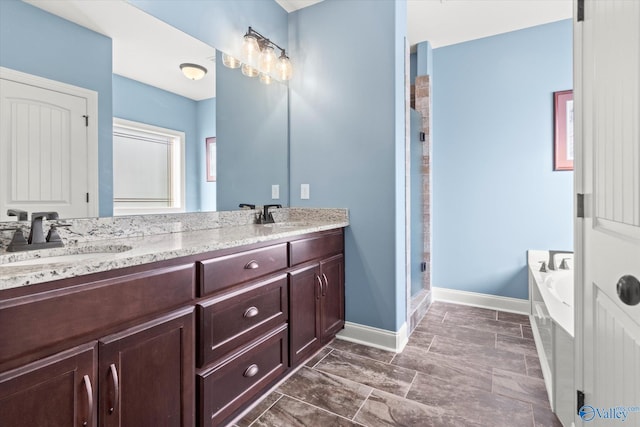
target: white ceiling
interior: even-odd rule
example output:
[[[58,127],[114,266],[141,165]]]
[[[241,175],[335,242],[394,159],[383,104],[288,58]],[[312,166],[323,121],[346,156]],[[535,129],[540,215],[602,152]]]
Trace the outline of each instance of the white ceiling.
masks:
[[[561,20],[572,17],[572,0],[407,0],[408,22],[407,35],[410,46],[423,41],[429,41],[433,48],[449,45]]]
[[[435,48],[499,34],[565,19],[572,18],[572,0],[407,0],[407,36],[410,47],[422,41],[429,41],[432,47]],[[323,0],[275,0],[288,12],[310,6]]]
[[[279,4],[288,12],[291,12],[318,3],[324,0],[274,0]]]
[[[28,3],[109,37],[113,39],[113,72],[120,75],[196,100],[200,100],[215,97],[215,49],[175,28],[140,10],[123,0],[24,0]],[[204,78],[198,81],[188,80],[182,73],[178,65],[185,62],[203,65],[208,71]]]
[[[215,49],[151,16],[123,0],[23,0],[28,3],[107,36],[113,39],[113,72],[195,100],[207,99],[215,96]],[[435,48],[569,18],[572,16],[572,0],[407,0],[408,43],[412,46],[426,40]],[[208,69],[207,75],[200,81],[187,80],[181,73],[179,65],[184,62],[198,63]],[[275,0],[288,12],[313,5],[323,0]]]

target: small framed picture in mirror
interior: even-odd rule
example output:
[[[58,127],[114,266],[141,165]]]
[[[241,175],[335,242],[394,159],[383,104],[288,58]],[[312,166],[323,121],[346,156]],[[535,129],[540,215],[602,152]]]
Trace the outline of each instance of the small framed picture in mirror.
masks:
[[[554,150],[554,171],[574,170],[574,132],[573,109],[573,94],[572,90],[554,92],[554,119],[555,123]]]
[[[206,149],[206,177],[208,182],[216,182],[216,137],[209,137],[205,139]]]

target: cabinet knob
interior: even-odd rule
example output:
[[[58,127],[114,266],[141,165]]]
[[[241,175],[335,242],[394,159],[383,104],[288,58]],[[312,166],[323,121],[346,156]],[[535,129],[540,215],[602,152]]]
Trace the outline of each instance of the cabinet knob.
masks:
[[[257,316],[259,313],[259,311],[257,307],[253,306],[246,309],[243,315],[244,318],[251,318]]]
[[[252,364],[244,371],[243,376],[249,378],[255,376],[259,371],[259,369],[257,365],[256,364]]]
[[[257,261],[253,260],[249,261],[244,267],[244,269],[250,269],[250,270],[259,268],[259,265]]]

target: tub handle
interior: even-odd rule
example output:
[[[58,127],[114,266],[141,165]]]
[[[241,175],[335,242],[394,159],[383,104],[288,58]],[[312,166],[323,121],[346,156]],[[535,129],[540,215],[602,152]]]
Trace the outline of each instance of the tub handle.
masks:
[[[631,275],[625,275],[620,278],[617,283],[616,287],[617,293],[621,301],[626,304],[632,306],[637,305],[640,301],[640,281],[635,277]]]

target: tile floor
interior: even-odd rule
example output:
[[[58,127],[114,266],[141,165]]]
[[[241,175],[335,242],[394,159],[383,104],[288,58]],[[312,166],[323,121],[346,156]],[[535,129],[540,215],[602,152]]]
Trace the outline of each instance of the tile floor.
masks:
[[[397,354],[336,339],[243,417],[234,424],[238,427],[256,426],[323,426],[412,426],[555,427],[562,426],[550,409],[528,317],[521,315],[439,302],[434,302],[425,317],[416,328],[403,352]]]

